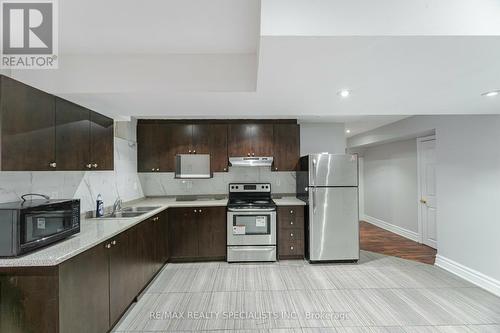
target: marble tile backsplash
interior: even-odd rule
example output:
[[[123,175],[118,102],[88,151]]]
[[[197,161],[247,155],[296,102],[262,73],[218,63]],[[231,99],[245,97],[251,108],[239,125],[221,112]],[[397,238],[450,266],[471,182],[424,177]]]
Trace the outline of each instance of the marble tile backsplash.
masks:
[[[214,173],[213,178],[209,179],[179,180],[174,178],[174,173],[140,173],[139,177],[142,187],[145,196],[184,195],[215,194],[228,194],[228,184],[238,182],[266,182],[271,183],[272,193],[295,193],[296,189],[295,172],[271,172],[270,167],[230,167],[228,172],[220,173]]]
[[[125,201],[138,199],[144,196],[137,172],[137,156],[136,145],[130,141],[115,137],[114,171],[77,171],[65,172],[61,171],[37,172],[0,172],[0,202],[8,202],[20,200],[20,196],[25,193],[39,193],[48,195],[52,198],[80,198],[82,212],[95,210],[95,201],[98,194],[102,195],[106,207],[112,205],[117,197]]]

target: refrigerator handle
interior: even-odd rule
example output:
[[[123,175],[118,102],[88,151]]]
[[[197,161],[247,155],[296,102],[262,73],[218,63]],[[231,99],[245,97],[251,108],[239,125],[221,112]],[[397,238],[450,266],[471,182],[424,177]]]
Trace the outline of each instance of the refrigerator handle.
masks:
[[[312,197],[311,197],[313,213],[314,215],[316,208],[316,187],[313,187],[311,188],[312,192]]]
[[[315,186],[316,184],[316,161],[314,158],[312,161],[312,185]]]

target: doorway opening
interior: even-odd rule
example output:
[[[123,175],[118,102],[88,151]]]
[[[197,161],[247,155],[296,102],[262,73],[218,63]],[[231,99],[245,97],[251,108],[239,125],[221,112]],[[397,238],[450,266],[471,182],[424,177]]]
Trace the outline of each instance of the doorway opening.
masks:
[[[360,235],[361,249],[429,264],[434,264],[437,246],[436,203],[436,140],[435,135],[400,140],[367,147],[362,151],[360,161]]]

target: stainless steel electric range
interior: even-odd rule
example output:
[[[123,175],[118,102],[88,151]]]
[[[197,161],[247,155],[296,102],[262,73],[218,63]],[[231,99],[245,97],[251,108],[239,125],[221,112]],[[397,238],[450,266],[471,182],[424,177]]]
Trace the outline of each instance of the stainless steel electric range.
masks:
[[[271,185],[268,183],[233,183],[229,185],[229,197],[227,219],[227,262],[249,262],[276,261],[276,205],[271,197]]]

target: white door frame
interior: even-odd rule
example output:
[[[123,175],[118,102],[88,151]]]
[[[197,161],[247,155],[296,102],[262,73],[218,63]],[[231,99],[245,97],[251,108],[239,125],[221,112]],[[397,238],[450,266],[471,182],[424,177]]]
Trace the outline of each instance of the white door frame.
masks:
[[[417,138],[417,178],[418,186],[417,184],[418,190],[417,196],[418,212],[418,231],[419,243],[423,244],[423,224],[422,211],[420,205],[420,199],[422,198],[421,177],[422,172],[421,163],[421,151],[422,143],[427,141],[436,140],[435,134],[430,136],[422,137]]]

